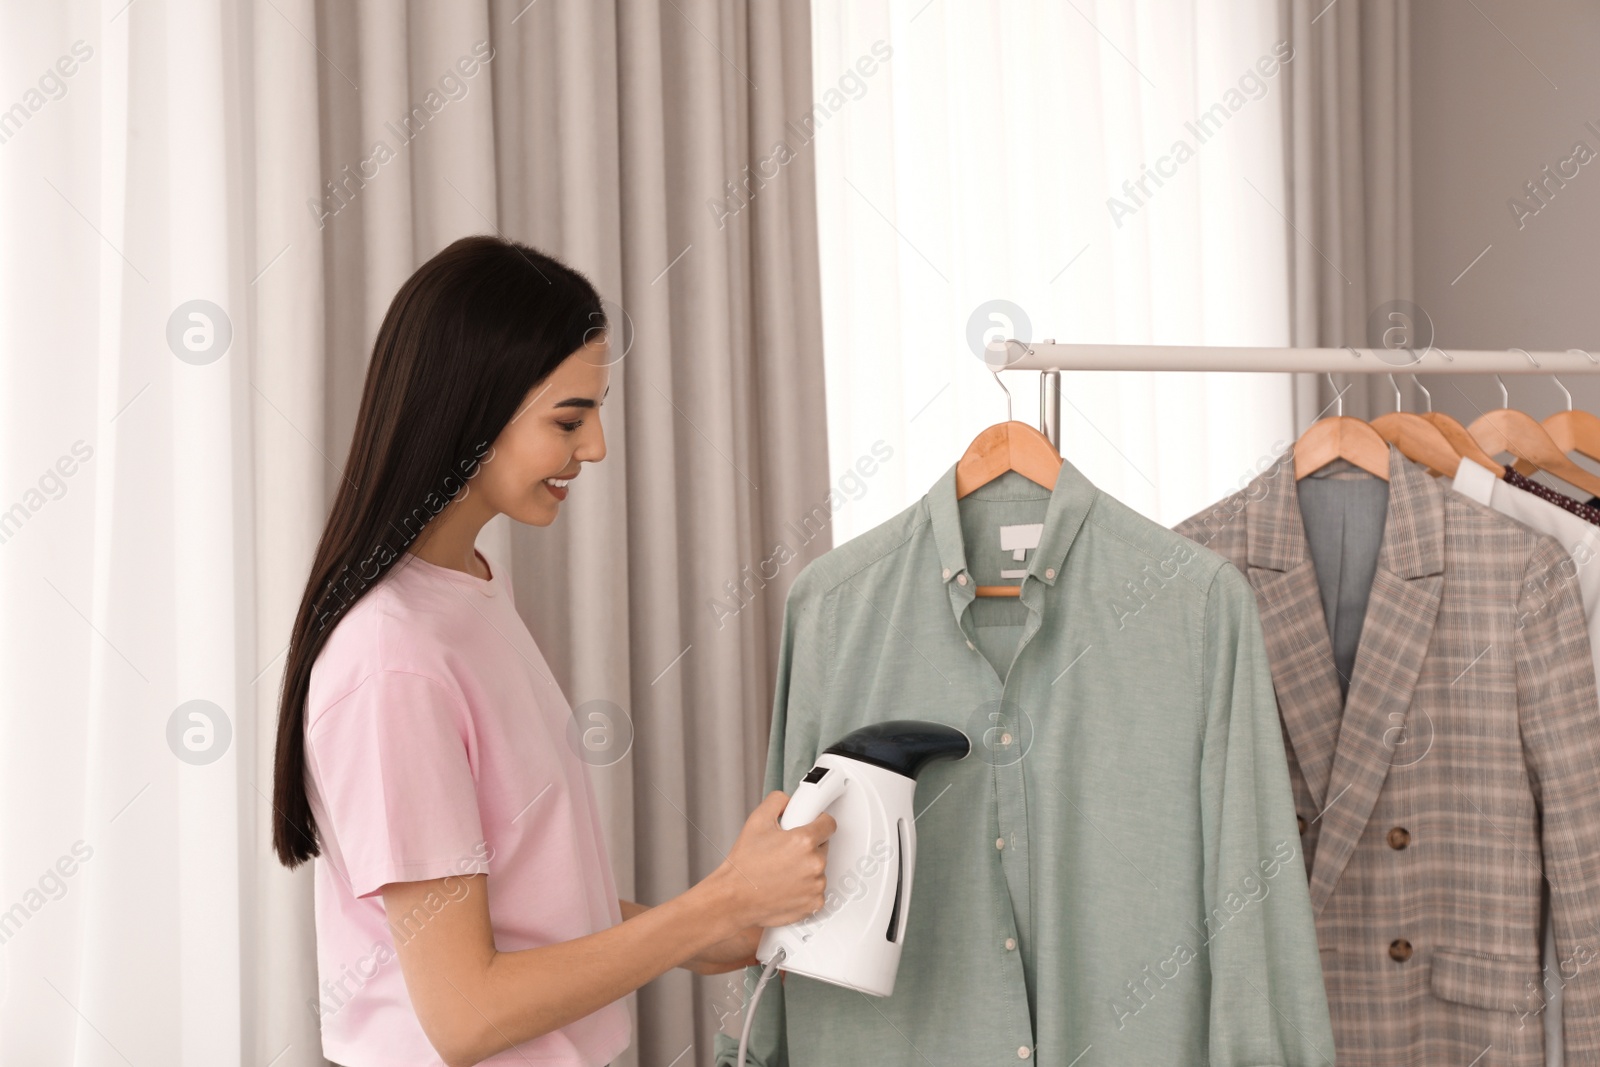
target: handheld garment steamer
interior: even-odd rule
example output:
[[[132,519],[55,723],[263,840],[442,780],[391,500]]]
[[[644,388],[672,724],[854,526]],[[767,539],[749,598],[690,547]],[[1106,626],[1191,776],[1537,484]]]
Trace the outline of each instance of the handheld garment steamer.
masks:
[[[778,825],[786,830],[809,823],[827,810],[838,824],[828,843],[824,906],[806,919],[764,931],[755,957],[766,966],[752,994],[741,1037],[738,1065],[744,1067],[750,1031],[761,992],[777,968],[873,995],[889,996],[894,988],[910,900],[916,845],[913,803],[917,775],[929,761],[940,758],[964,759],[972,749],[967,735],[953,727],[926,721],[892,720],[856,729],[825,750],[791,795]]]

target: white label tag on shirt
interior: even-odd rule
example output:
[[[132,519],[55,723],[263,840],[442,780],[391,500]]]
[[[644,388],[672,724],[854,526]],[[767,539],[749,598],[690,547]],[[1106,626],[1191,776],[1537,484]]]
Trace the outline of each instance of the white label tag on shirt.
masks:
[[[999,528],[1002,551],[1012,551],[1014,560],[1024,560],[1026,551],[1038,547],[1042,534],[1043,523],[1002,526]]]

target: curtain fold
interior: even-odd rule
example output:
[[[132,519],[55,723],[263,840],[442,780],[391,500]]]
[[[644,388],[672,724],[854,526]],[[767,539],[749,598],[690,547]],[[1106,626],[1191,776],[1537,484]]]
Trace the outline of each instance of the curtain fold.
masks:
[[[346,454],[372,339],[393,292],[414,267],[461,234],[496,231],[562,257],[592,278],[613,314],[615,367],[604,418],[609,451],[546,530],[492,522],[479,544],[513,579],[517,602],[575,708],[575,724],[605,740],[590,761],[623,894],[657,904],[713,870],[759,797],[782,595],[799,568],[828,545],[789,532],[828,497],[813,164],[805,149],[740,193],[811,102],[809,8],[798,0],[747,8],[704,0],[323,4],[294,0],[219,4],[15,4],[0,15],[0,65],[36,78],[81,41],[88,51],[0,129],[0,515],[0,682],[8,696],[0,747],[0,1062],[320,1065],[309,871],[284,872],[268,852],[276,700],[289,627]],[[636,1039],[621,1065],[700,1062],[731,1006],[725,981],[674,972],[639,994]],[[780,567],[761,568],[781,542],[791,551]]]
[[[1409,0],[1330,4],[1323,0],[1282,0],[1281,15],[1296,51],[1285,107],[1286,160],[1291,210],[1292,345],[1299,347],[1419,347],[1431,342],[1431,326],[1413,302],[1412,266]],[[1334,381],[1343,392],[1343,413],[1366,419],[1394,410],[1394,391],[1384,375],[1354,374]],[[1307,376],[1300,376],[1295,424],[1301,431],[1320,413],[1333,414],[1336,391],[1325,375],[1316,380],[1314,399]],[[1410,361],[1404,355],[1393,357],[1397,370]],[[1397,383],[1408,393],[1407,379],[1397,374]]]
[[[245,478],[253,497],[253,569],[254,639],[249,703],[252,746],[237,757],[251,783],[242,798],[252,848],[241,856],[247,905],[238,939],[239,964],[245,974],[240,1049],[243,1060],[315,1065],[320,1061],[318,1016],[311,1006],[320,1003],[307,872],[290,874],[269,858],[272,776],[278,698],[289,633],[324,519],[345,458],[331,433],[329,345],[325,327],[329,297],[321,237],[325,229],[314,225],[310,199],[320,206],[325,158],[319,136],[319,77],[326,63],[300,34],[317,32],[313,0],[256,5],[249,13],[245,74],[258,85],[247,97],[253,220],[248,248],[254,251],[248,318],[257,346],[249,368],[252,410],[259,415]],[[381,100],[380,87],[371,79],[367,90]],[[354,411],[343,418],[347,442]]]

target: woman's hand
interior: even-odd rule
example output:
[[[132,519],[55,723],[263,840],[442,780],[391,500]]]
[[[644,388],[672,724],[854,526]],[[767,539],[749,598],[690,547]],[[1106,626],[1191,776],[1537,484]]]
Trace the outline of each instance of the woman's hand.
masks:
[[[825,900],[827,840],[837,828],[833,817],[824,812],[809,824],[785,830],[777,822],[790,798],[780,790],[771,791],[749,817],[723,863],[705,881],[720,883],[728,901],[726,919],[734,932],[724,940],[747,936],[750,927],[784,926],[819,911]]]
[[[685,968],[702,975],[713,975],[727,972],[758,964],[755,955],[764,927],[753,925],[726,939],[710,946],[683,964]]]

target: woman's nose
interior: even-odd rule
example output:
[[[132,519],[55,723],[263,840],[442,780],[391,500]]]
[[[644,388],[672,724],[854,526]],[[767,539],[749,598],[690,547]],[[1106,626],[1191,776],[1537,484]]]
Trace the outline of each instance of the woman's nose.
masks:
[[[592,435],[587,435],[585,439],[575,453],[580,460],[591,463],[598,462],[606,456],[606,449],[603,429],[597,413],[597,417],[590,421],[593,431]]]

